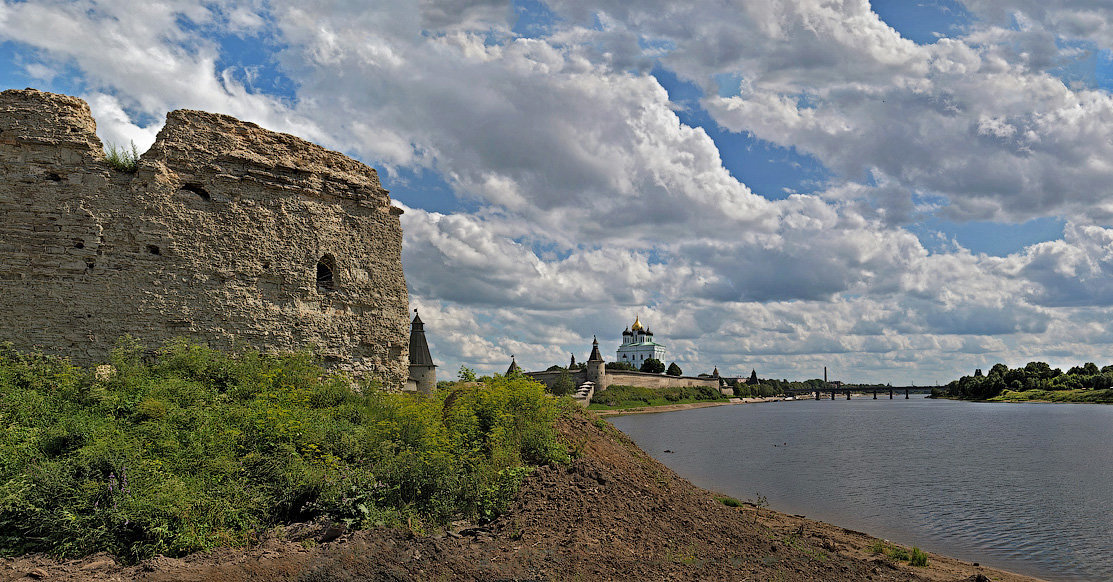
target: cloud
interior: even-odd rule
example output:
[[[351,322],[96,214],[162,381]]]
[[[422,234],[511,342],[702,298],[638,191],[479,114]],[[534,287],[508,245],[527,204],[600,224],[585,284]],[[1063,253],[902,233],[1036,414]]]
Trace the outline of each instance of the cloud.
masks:
[[[1111,177],[1113,104],[1107,92],[1066,83],[1055,75],[1071,49],[1065,38],[1108,46],[1108,9],[1082,3],[966,3],[983,21],[960,34],[926,46],[916,45],[880,20],[866,2],[768,1],[729,6],[707,3],[553,1],[546,5],[557,17],[524,37],[513,33],[514,12],[505,2],[425,1],[417,3],[331,3],[45,2],[0,4],[0,38],[32,48],[23,65],[48,80],[69,70],[95,112],[103,138],[149,144],[167,110],[184,106],[227,113],[339,149],[383,170],[387,188],[393,173],[427,171],[445,182],[470,210],[453,214],[428,210],[416,195],[403,216],[403,259],[413,305],[420,308],[442,377],[451,377],[461,364],[501,373],[513,355],[528,369],[585,358],[594,334],[611,358],[621,330],[639,313],[684,370],[814,378],[828,365],[845,379],[900,382],[926,375],[943,380],[993,362],[1073,351],[1095,359],[1110,342]],[[720,127],[814,155],[834,177],[814,194],[770,200],[751,192],[743,172],[727,170],[718,145],[703,128],[687,125],[651,71],[656,65],[705,89],[702,105]],[[1002,258],[973,254],[956,243],[930,253],[905,226],[935,213],[960,220],[1063,216],[1069,221],[1062,240],[1041,243]],[[231,46],[246,41],[266,56],[238,63]],[[268,92],[268,80],[247,73],[288,77],[292,93]]]

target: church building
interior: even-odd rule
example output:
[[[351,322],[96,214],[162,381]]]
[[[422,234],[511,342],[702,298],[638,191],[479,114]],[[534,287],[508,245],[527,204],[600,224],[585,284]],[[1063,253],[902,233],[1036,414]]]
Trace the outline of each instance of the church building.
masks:
[[[639,369],[643,362],[648,359],[653,358],[663,362],[665,357],[665,346],[655,342],[651,331],[640,323],[640,316],[636,316],[634,324],[622,332],[622,343],[617,350],[616,357],[617,362],[626,362]]]

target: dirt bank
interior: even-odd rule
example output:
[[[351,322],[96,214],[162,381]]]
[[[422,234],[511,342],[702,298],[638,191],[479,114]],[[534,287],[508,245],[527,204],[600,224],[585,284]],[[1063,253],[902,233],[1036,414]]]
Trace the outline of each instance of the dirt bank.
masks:
[[[714,493],[693,486],[634,445],[627,437],[589,413],[562,420],[559,428],[577,455],[570,465],[539,468],[529,476],[511,508],[497,520],[482,527],[461,525],[444,534],[416,536],[407,531],[377,530],[346,533],[335,527],[296,525],[250,549],[221,550],[180,559],[158,558],[125,568],[101,554],[77,561],[60,562],[38,555],[0,562],[0,581],[27,579],[76,580],[208,581],[259,580],[341,581],[356,580],[614,580],[966,581],[981,574],[996,582],[1036,580],[931,554],[927,568],[917,568],[871,554],[867,549],[875,538],[839,527],[751,506],[726,507]]]

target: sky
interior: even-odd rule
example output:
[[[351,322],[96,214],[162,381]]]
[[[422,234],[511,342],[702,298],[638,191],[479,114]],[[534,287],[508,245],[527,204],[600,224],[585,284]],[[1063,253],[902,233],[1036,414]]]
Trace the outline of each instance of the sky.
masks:
[[[594,335],[607,359],[613,359],[623,331],[638,315],[687,375],[704,372],[795,379],[829,376],[846,381],[935,384],[1002,362],[1014,367],[1036,359],[1064,368],[1087,361],[1113,364],[1113,9],[1106,0],[688,0],[579,0],[259,1],[135,0],[0,0],[0,88],[33,88],[79,96],[90,103],[102,141],[149,148],[170,110],[185,108],[225,113],[341,151],[377,169],[395,204],[403,208],[403,261],[412,307],[420,308],[440,378],[453,378],[462,364],[484,373],[505,371],[512,354],[527,370],[586,359]]]

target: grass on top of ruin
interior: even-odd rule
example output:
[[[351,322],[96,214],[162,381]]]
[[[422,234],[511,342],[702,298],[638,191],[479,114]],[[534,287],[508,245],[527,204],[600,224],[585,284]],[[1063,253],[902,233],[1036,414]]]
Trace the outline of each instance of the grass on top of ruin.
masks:
[[[357,387],[347,375],[326,373],[309,353],[270,356],[252,352],[230,355],[182,341],[170,343],[150,359],[134,341],[123,341],[113,354],[110,367],[80,368],[60,359],[25,353],[0,344],[0,423],[7,428],[0,436],[0,555],[41,551],[68,558],[105,550],[129,562],[160,554],[175,556],[219,546],[254,543],[270,527],[323,518],[355,528],[404,525],[419,532],[434,529],[456,519],[490,519],[507,505],[530,466],[566,462],[569,452],[557,435],[553,420],[576,405],[546,394],[542,385],[524,377],[492,377],[479,384],[451,384],[431,395],[385,393],[369,383]]]

